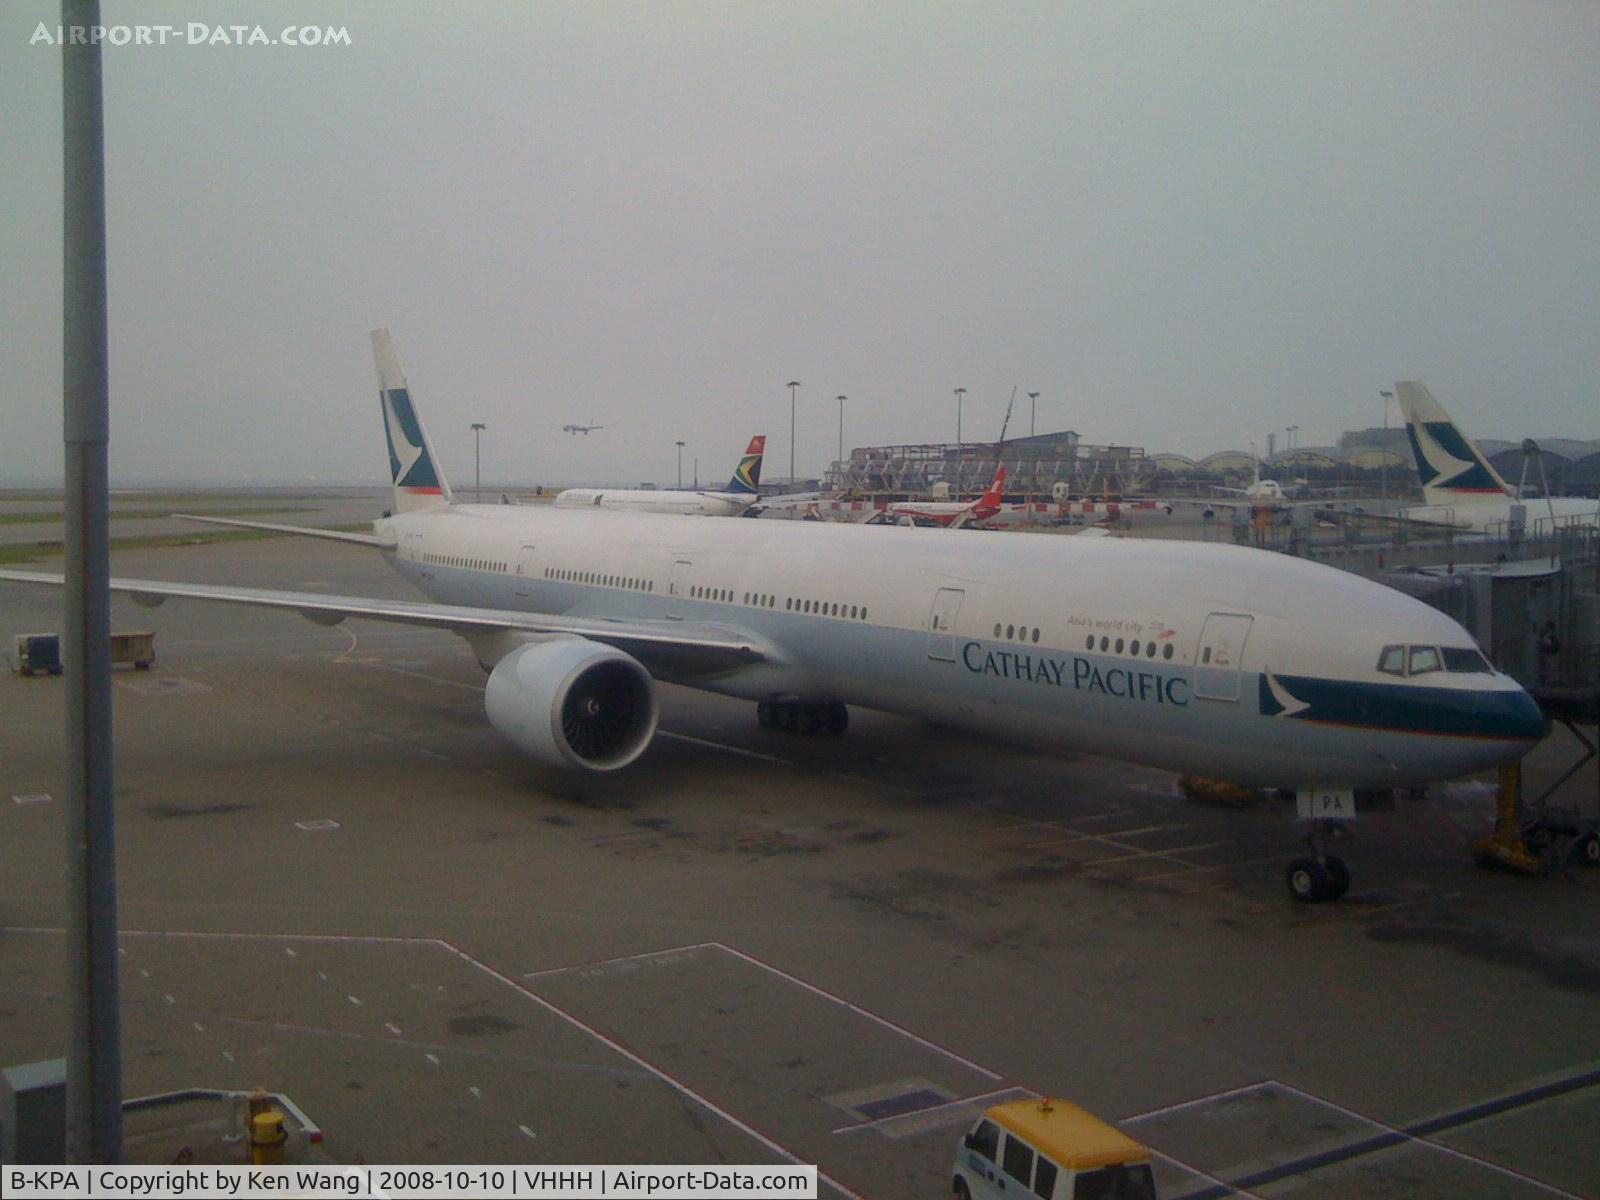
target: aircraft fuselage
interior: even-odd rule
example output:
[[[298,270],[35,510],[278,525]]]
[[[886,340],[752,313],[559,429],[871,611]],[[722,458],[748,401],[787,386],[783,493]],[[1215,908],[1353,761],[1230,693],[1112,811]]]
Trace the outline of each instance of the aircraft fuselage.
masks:
[[[1471,648],[1471,637],[1448,617],[1399,592],[1329,567],[1247,548],[1202,543],[1073,538],[1027,533],[961,538],[939,532],[797,522],[696,521],[668,515],[464,505],[385,518],[376,529],[396,540],[394,566],[436,602],[576,616],[681,620],[746,632],[770,648],[766,660],[714,675],[684,676],[651,664],[660,678],[748,699],[796,699],[864,705],[1061,751],[1102,754],[1253,785],[1394,786],[1452,777],[1518,758],[1543,734],[1539,710],[1513,679],[1486,670],[1397,677],[1377,669],[1385,645]]]

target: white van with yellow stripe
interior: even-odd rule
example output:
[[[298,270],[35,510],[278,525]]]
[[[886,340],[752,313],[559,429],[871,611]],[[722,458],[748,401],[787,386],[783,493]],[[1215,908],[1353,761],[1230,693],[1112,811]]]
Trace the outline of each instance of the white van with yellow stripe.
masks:
[[[957,1200],[1122,1200],[1157,1200],[1148,1149],[1073,1103],[1047,1099],[1012,1101],[989,1108],[959,1144],[951,1185]]]

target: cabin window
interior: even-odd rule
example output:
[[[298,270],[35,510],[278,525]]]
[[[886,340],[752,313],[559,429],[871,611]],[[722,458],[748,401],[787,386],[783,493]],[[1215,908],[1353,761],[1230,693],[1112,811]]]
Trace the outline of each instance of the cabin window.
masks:
[[[1034,643],[1038,643],[1040,636],[1040,630],[1038,627],[1034,627],[1031,631],[1031,641]]]
[[[994,627],[994,636],[997,640],[1001,635],[1002,626],[997,622]]]
[[[1093,651],[1095,642],[1095,638],[1091,635],[1086,640],[1086,650]]]
[[[1115,643],[1115,652],[1119,654],[1123,652],[1125,643],[1123,638],[1118,638]]]
[[[865,620],[867,617],[867,610],[864,606],[861,611],[861,619]]]
[[[970,1136],[969,1148],[993,1163],[998,1157],[999,1149],[999,1127],[989,1120],[984,1120]]]
[[[1173,657],[1174,651],[1174,645],[1171,643],[1167,643],[1163,648],[1162,655],[1165,660],[1169,660]]]
[[[1376,668],[1381,672],[1402,677],[1405,672],[1405,647],[1398,645],[1390,645],[1383,648]]]
[[[1014,639],[1015,633],[1015,627],[1009,624],[1006,628],[1006,633],[1005,635],[1007,639]]]
[[[1413,676],[1443,670],[1438,648],[1433,646],[1422,646],[1412,645],[1409,651],[1408,674]]]
[[[1153,640],[1147,644],[1146,651],[1146,656],[1150,658],[1154,658],[1157,652],[1157,645]]]
[[[1025,1183],[1031,1180],[1034,1161],[1034,1152],[1031,1147],[1012,1134],[1008,1133],[1005,1146],[1003,1167],[1006,1173],[1016,1179]]]
[[[1054,1196],[1058,1170],[1055,1164],[1041,1155],[1037,1161],[1035,1178],[1033,1184],[1033,1192],[1044,1200],[1050,1200]]]
[[[1442,647],[1441,653],[1446,671],[1454,673],[1482,673],[1493,674],[1494,668],[1477,648]]]

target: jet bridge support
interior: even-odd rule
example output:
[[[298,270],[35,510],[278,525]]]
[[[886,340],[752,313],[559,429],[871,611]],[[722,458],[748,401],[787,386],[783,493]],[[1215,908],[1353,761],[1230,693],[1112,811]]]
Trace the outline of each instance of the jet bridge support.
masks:
[[[1520,761],[1502,766],[1499,771],[1499,790],[1495,831],[1490,837],[1477,841],[1473,847],[1474,860],[1481,866],[1498,866],[1524,875],[1535,876],[1544,874],[1544,862],[1531,852],[1524,841],[1519,818],[1522,770]]]

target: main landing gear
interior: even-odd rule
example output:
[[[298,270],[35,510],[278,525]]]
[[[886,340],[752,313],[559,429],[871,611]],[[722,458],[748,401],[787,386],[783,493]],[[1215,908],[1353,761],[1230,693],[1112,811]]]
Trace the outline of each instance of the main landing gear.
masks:
[[[810,736],[821,735],[836,736],[843,733],[848,726],[849,718],[847,706],[841,703],[811,703],[799,701],[759,701],[757,711],[760,727],[799,733]]]
[[[1286,874],[1286,881],[1290,894],[1295,900],[1305,903],[1313,903],[1336,900],[1346,893],[1350,885],[1350,874],[1343,860],[1326,852],[1324,841],[1329,828],[1336,822],[1313,821],[1312,831],[1307,838],[1308,856],[1296,858],[1290,862]]]

